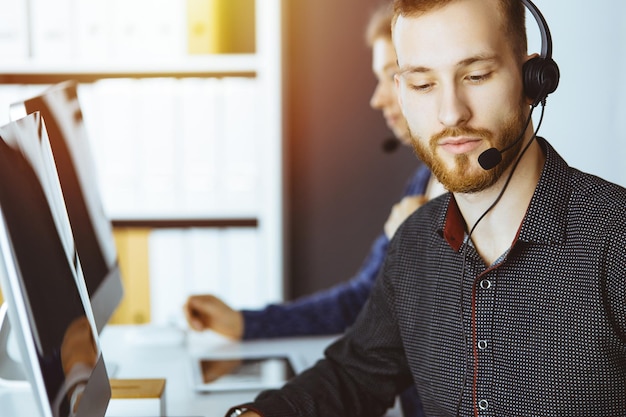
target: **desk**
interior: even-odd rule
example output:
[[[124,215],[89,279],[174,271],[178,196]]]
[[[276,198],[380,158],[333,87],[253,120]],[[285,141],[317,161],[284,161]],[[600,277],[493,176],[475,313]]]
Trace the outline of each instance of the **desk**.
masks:
[[[327,337],[304,338],[238,343],[220,337],[212,333],[183,332],[175,328],[154,328],[150,326],[117,325],[106,327],[101,336],[102,349],[105,362],[114,364],[114,378],[166,378],[166,412],[168,416],[183,416],[222,417],[231,406],[252,400],[258,392],[254,391],[208,393],[198,393],[193,390],[191,383],[189,357],[204,354],[232,356],[238,352],[262,354],[266,353],[287,354],[294,351],[301,351],[306,361],[304,365],[309,366],[322,355],[323,350],[333,338]],[[297,373],[303,369],[296,369]]]
[[[267,340],[238,343],[227,340],[209,332],[201,334],[194,332],[187,332],[174,328],[158,328],[147,325],[108,325],[101,334],[101,346],[105,362],[112,368],[113,377],[122,379],[145,378],[166,378],[165,398],[167,417],[222,417],[229,407],[252,400],[258,391],[221,392],[217,393],[199,393],[194,391],[191,384],[189,357],[205,354],[231,356],[235,353],[250,354],[258,354],[299,355],[300,360],[293,364],[297,373],[312,365],[321,357],[324,349],[335,337],[305,337]],[[32,394],[29,389],[13,390],[0,387],[0,416],[5,417],[37,416],[38,412],[32,398]],[[397,406],[388,413],[386,417],[400,417],[401,413]]]

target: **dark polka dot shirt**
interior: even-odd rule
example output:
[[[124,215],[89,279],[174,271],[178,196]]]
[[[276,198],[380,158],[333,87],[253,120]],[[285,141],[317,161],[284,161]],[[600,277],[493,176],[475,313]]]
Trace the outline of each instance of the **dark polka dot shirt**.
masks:
[[[463,223],[453,198],[448,194],[428,203],[412,215],[392,240],[382,272],[361,315],[345,336],[327,350],[327,358],[280,390],[261,394],[253,406],[267,416],[381,416],[397,392],[413,382],[417,387],[427,416],[581,416],[626,417],[626,208],[626,189],[569,167],[547,142],[538,138],[547,156],[544,170],[513,245],[496,263],[488,267],[465,238]]]

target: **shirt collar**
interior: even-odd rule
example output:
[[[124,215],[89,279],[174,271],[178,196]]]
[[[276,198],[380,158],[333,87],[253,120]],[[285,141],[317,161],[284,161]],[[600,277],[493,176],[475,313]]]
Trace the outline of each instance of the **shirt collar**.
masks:
[[[541,137],[537,137],[536,139],[545,153],[546,159],[541,175],[518,235],[518,240],[526,242],[541,243],[561,243],[565,240],[567,221],[566,213],[571,192],[571,185],[569,179],[568,165],[549,143]],[[447,208],[443,213],[438,226],[439,234],[445,239],[452,249],[459,252],[466,233],[465,224],[455,199],[452,194],[448,194],[449,198]]]

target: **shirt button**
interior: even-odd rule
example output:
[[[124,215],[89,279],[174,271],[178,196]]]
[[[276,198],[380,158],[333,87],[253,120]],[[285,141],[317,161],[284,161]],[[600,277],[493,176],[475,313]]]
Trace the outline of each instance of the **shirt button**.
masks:
[[[488,409],[488,401],[485,399],[483,399],[478,402],[478,406],[480,410],[484,410],[483,411]]]
[[[486,349],[488,347],[488,343],[487,340],[482,340],[478,341],[478,348],[482,350]]]
[[[485,279],[481,281],[480,282],[480,287],[483,289],[487,289],[491,288],[492,284],[490,280]]]

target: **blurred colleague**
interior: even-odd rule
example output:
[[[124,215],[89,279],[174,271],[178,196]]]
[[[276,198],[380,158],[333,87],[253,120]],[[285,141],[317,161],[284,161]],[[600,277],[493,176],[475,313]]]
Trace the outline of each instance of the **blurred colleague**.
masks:
[[[231,338],[245,340],[291,336],[336,334],[344,332],[348,326],[352,325],[367,299],[384,259],[390,239],[399,225],[417,208],[429,198],[443,191],[425,166],[421,164],[408,180],[402,200],[395,204],[381,234],[374,242],[368,255],[356,275],[349,280],[326,290],[286,303],[269,305],[263,309],[236,311],[214,295],[194,295],[189,297],[184,307],[185,314],[191,327],[196,330],[210,329]],[[370,102],[372,107],[381,111],[389,128],[400,143],[410,146],[410,137],[405,120],[400,109],[394,83],[394,76],[397,71],[396,55],[391,40],[391,24],[392,12],[390,4],[385,3],[372,14],[366,32],[366,41],[372,51],[372,69],[378,81]],[[405,416],[422,416],[419,400],[414,391],[403,394],[401,403]]]
[[[542,57],[527,54],[524,3],[520,0],[396,0],[393,39],[400,67],[395,77],[398,93],[417,153],[450,192],[427,202],[410,216],[396,232],[369,299],[354,325],[325,351],[326,359],[296,376],[280,390],[264,391],[251,403],[238,406],[227,413],[244,417],[373,417],[382,415],[399,391],[415,384],[426,415],[441,417],[535,416],[550,417],[579,416],[626,416],[626,189],[568,166],[547,140],[536,136],[531,113],[558,85],[558,69],[543,48]]]

